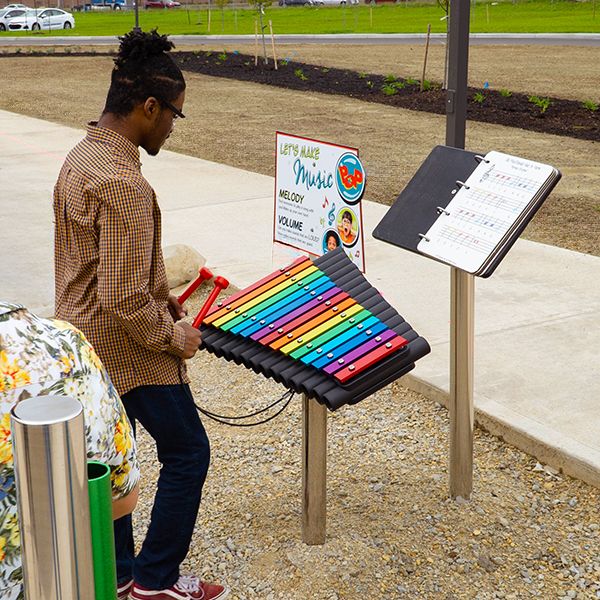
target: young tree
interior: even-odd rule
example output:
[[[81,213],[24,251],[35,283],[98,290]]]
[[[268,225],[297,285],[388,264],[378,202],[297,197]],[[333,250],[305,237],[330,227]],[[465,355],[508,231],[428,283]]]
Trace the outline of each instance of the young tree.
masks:
[[[272,4],[272,0],[248,0],[248,4],[253,7],[256,11],[259,19],[260,27],[260,31],[262,39],[264,62],[266,66],[268,63],[265,38],[265,28],[268,26],[264,24],[263,16],[264,18],[265,13],[264,9]]]
[[[450,0],[437,0],[438,6],[445,12],[445,16],[441,19],[445,21],[446,27],[445,57],[444,70],[443,89],[447,89],[448,63],[449,38],[450,14]]]
[[[224,31],[225,19],[224,15],[225,13],[225,7],[229,4],[231,0],[215,0],[216,5],[220,8],[221,12],[222,20],[222,31]]]

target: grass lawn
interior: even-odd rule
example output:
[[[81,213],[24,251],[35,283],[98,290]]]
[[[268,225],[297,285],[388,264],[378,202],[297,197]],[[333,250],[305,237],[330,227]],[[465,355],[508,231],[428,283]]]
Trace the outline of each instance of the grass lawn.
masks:
[[[268,21],[272,20],[275,34],[381,33],[425,33],[429,23],[433,33],[445,33],[444,11],[436,4],[404,4],[368,6],[363,4],[353,6],[327,7],[310,6],[281,8],[276,5],[266,8],[264,20],[268,32]],[[471,7],[471,32],[476,33],[577,33],[600,33],[600,0],[590,0],[575,2],[561,0],[504,2],[473,0]],[[183,8],[175,10],[141,10],[139,16],[140,27],[145,30],[156,28],[163,34],[253,34],[256,12],[249,9],[212,9],[210,16],[206,8]],[[76,12],[76,28],[68,33],[61,31],[46,32],[36,35],[123,35],[135,25],[133,11],[107,12]],[[3,35],[15,35],[12,31]]]

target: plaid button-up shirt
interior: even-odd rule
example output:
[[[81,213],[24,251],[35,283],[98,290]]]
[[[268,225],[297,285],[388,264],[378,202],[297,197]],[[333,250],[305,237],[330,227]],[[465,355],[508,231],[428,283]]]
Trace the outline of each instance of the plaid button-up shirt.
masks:
[[[138,386],[175,384],[188,381],[182,356],[185,338],[183,329],[174,323],[167,307],[169,291],[161,247],[161,216],[154,190],[142,175],[139,150],[132,142],[115,132],[91,123],[86,136],[67,156],[54,190],[55,246],[55,296],[57,317],[70,322],[84,333],[100,357],[120,395]]]

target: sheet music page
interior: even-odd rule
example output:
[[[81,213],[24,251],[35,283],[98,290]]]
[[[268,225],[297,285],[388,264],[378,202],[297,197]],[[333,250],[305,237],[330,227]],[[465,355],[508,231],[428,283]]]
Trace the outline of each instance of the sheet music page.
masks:
[[[462,187],[457,187],[453,198],[421,240],[417,247],[419,251],[471,273],[477,272],[535,198],[540,190],[556,170],[551,166],[498,152],[492,150],[480,162]]]

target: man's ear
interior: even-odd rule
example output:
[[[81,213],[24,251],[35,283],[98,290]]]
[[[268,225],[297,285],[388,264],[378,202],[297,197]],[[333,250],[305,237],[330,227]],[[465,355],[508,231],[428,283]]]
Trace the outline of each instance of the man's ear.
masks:
[[[143,105],[143,110],[146,117],[151,120],[155,119],[158,115],[160,111],[161,107],[159,101],[155,97],[151,96],[146,99]]]

